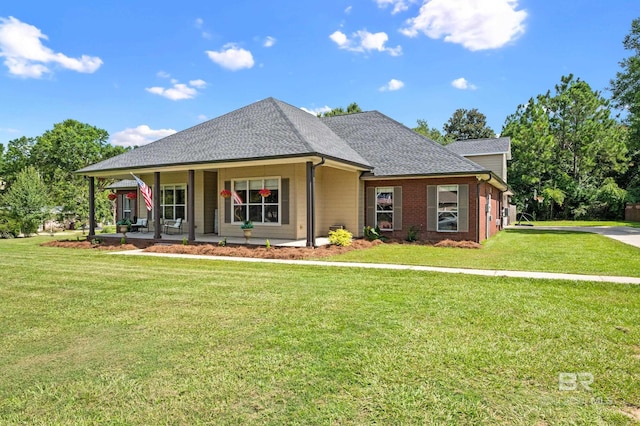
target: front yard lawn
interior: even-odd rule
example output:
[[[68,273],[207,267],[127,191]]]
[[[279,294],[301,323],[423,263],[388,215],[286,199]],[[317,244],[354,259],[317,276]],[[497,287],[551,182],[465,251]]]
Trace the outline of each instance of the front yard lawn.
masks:
[[[533,271],[601,275],[640,277],[640,249],[600,235],[582,232],[538,230],[534,228],[506,229],[484,243],[481,249],[442,248],[408,244],[383,244],[367,250],[354,251],[326,259],[334,261],[401,264],[482,269]]]
[[[413,272],[120,256],[97,251],[39,247],[44,238],[0,241],[0,338],[0,424],[242,424],[253,423],[286,424],[633,424],[627,413],[640,407],[640,345],[640,286],[499,278]],[[449,252],[483,253],[487,250]]]

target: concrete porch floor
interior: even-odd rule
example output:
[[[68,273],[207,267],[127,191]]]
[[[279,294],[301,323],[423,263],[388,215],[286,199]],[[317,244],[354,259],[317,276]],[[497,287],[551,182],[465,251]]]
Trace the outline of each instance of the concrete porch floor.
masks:
[[[258,245],[262,246],[266,245],[266,238],[251,237],[248,242],[242,237],[226,237],[227,244],[242,245]],[[286,247],[306,247],[306,239],[302,240],[269,239],[271,246]],[[203,243],[216,244],[225,239],[225,237],[214,234],[196,234],[195,243]],[[126,240],[154,240],[154,232],[126,232]],[[177,234],[173,233],[169,234],[162,233],[160,243],[164,242],[169,243],[181,243],[184,238],[188,237],[187,233]],[[113,233],[105,234],[97,233],[96,238],[104,237],[107,238],[122,238],[122,233]],[[327,237],[316,237],[316,246],[328,245],[329,241]]]

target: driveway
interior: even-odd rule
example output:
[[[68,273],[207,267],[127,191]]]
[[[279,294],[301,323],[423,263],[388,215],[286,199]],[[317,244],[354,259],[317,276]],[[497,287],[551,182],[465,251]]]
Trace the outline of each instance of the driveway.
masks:
[[[572,226],[564,227],[540,226],[536,226],[532,229],[545,230],[572,231],[596,233],[619,241],[624,243],[630,245],[640,248],[640,228],[635,228],[623,226],[606,226],[584,227],[577,226],[573,227]]]

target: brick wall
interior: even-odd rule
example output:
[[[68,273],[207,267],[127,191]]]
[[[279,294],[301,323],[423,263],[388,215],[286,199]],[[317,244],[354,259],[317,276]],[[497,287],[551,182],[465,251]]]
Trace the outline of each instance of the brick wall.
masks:
[[[485,212],[486,196],[490,191],[492,196],[491,209],[492,220],[489,224],[489,236],[493,235],[501,229],[495,222],[501,215],[501,193],[495,188],[484,182],[480,183],[480,221],[478,221],[478,180],[474,177],[449,177],[445,178],[401,179],[366,181],[365,187],[402,186],[402,229],[382,233],[388,237],[405,240],[409,229],[412,225],[419,229],[419,240],[428,241],[439,241],[444,239],[481,241],[486,238],[486,217]],[[469,188],[469,203],[468,207],[469,223],[468,232],[439,232],[427,231],[427,185],[449,185],[451,184],[467,184]]]

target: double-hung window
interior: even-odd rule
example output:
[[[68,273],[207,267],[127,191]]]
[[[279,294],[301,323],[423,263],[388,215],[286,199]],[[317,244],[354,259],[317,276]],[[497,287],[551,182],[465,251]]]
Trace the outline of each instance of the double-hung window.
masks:
[[[458,196],[459,190],[458,185],[441,185],[437,187],[437,231],[456,232],[458,231],[458,209],[459,201]]]
[[[280,178],[262,178],[260,179],[245,179],[232,181],[232,200],[233,222],[237,223],[248,220],[255,223],[272,224],[280,224]]]
[[[175,185],[161,185],[161,192],[160,196],[162,217],[166,220],[175,220],[179,218],[186,219],[186,185],[182,184]]]
[[[375,207],[376,223],[381,231],[392,231],[394,228],[394,187],[376,187],[376,205]]]

